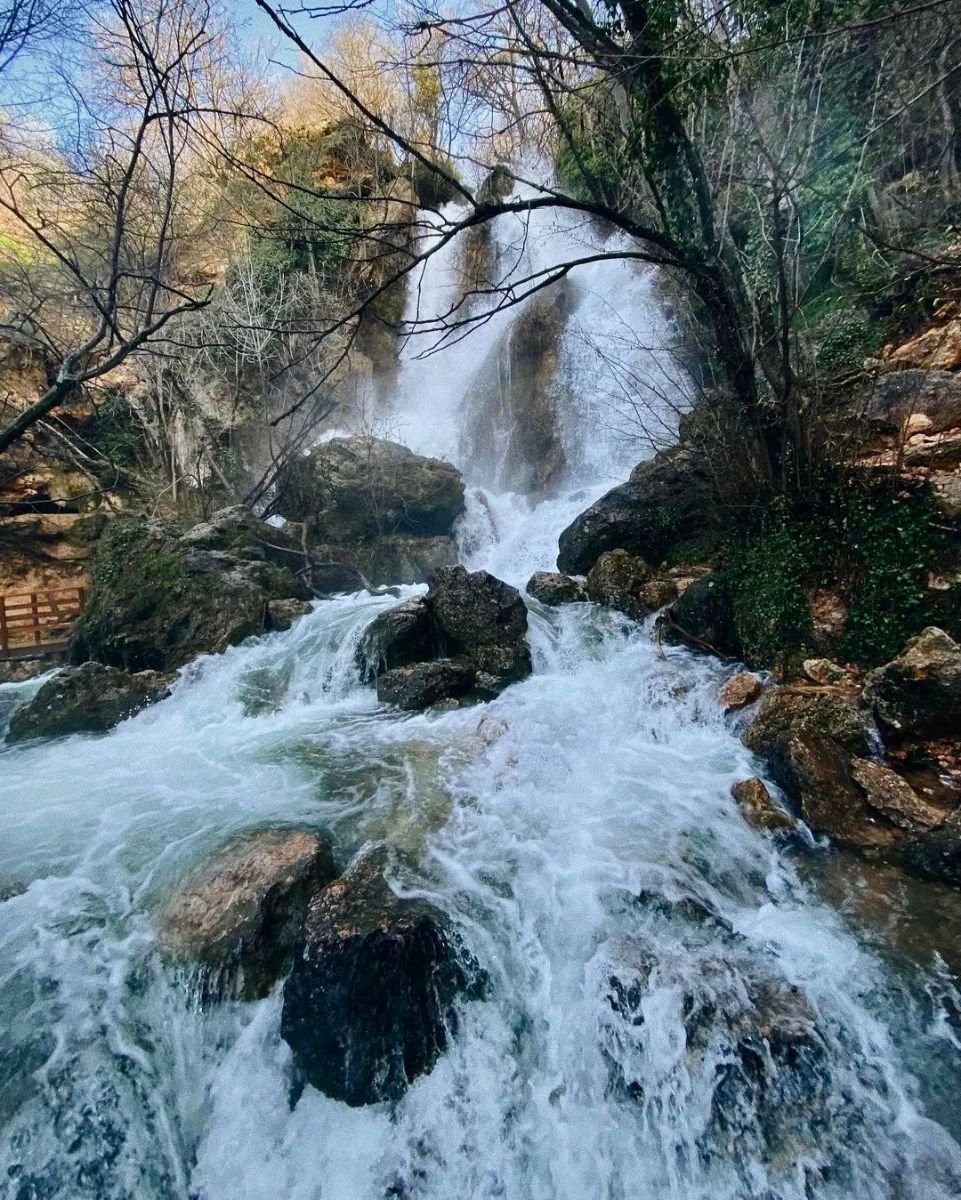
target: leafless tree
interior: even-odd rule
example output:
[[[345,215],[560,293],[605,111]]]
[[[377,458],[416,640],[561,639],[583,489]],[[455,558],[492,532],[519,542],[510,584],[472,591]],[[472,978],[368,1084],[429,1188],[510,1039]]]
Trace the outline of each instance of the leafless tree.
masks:
[[[39,351],[49,365],[49,385],[41,396],[0,428],[0,453],[15,443],[34,425],[78,393],[80,386],[109,374],[133,354],[157,342],[174,321],[209,304],[211,284],[191,278],[179,259],[183,235],[181,186],[192,123],[209,105],[200,87],[198,65],[210,49],[206,0],[161,0],[160,5],[138,0],[110,0],[88,11],[91,60],[85,81],[62,76],[63,91],[73,100],[73,136],[69,145],[44,146],[7,128],[0,163],[0,210],[21,249],[5,261],[3,333]],[[92,75],[97,60],[107,67],[95,84]]]

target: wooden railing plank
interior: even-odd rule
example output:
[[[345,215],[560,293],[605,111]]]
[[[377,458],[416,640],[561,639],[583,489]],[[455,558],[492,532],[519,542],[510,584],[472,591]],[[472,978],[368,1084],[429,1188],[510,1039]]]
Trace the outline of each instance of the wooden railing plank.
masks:
[[[66,644],[70,627],[83,610],[86,599],[86,588],[78,585],[73,587],[49,589],[36,592],[0,595],[0,659],[20,655],[28,655],[32,651],[59,649]]]

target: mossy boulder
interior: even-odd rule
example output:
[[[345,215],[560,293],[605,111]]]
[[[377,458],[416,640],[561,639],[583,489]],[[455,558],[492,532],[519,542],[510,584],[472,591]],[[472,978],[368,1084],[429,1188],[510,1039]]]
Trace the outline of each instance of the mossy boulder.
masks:
[[[201,653],[217,653],[247,637],[270,629],[269,601],[285,599],[309,599],[310,592],[293,571],[303,560],[280,532],[235,508],[192,528],[135,516],[123,516],[112,522],[98,543],[87,607],[74,627],[69,649],[70,662],[77,664],[91,659],[129,671],[173,671]]]
[[[30,701],[16,710],[12,716],[6,740],[10,743],[29,739],[55,737],[78,733],[106,733],[122,721],[165,696],[169,689],[169,679],[153,670],[132,674],[118,668],[91,661],[75,667],[67,667],[42,685]]]
[[[731,596],[724,578],[715,573],[710,573],[690,585],[666,611],[660,622],[660,628],[668,641],[687,645],[694,649],[715,653],[727,658],[739,658],[743,656],[743,648],[736,624]]]
[[[417,454],[402,445],[375,437],[336,438],[321,444],[308,455],[290,462],[278,480],[277,511],[290,521],[306,522],[313,540],[332,543],[359,542],[388,535],[405,534],[421,537],[451,536],[454,523],[464,510],[464,483],[459,471],[449,463]]]
[[[941,629],[930,627],[911,640],[900,655],[868,676],[865,691],[866,698],[885,730],[899,738],[926,740],[941,737],[961,737],[961,646]]]

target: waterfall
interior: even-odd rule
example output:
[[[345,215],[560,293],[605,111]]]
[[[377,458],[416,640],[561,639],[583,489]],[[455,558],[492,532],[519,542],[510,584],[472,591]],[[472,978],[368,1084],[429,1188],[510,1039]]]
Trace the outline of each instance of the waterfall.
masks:
[[[361,595],[322,601],[288,632],[255,639],[185,668],[171,696],[106,735],[4,749],[0,755],[0,885],[13,877],[25,890],[0,904],[0,1195],[18,1200],[629,1200],[948,1200],[961,1190],[958,1117],[959,1048],[944,1006],[951,979],[882,949],[856,923],[818,899],[816,863],[826,849],[779,847],[743,823],[728,789],[755,768],[714,698],[728,668],[678,648],[659,648],[650,629],[588,604],[530,611],[534,675],[483,706],[411,716],[387,709],[357,680],[353,652],[368,622],[394,599]],[[279,1036],[280,996],[205,1010],[159,965],[150,914],[186,869],[237,832],[267,821],[308,822],[328,829],[343,862],[368,841],[386,839],[407,852],[406,886],[444,907],[491,980],[487,999],[466,1005],[449,1053],[396,1104],[354,1110],[294,1083],[289,1052]],[[685,396],[683,377],[663,364],[673,336],[649,271],[609,259],[573,273],[549,388],[563,462],[550,487],[514,486],[503,470],[514,429],[493,428],[483,450],[470,413],[502,379],[503,354],[533,300],[494,315],[474,333],[423,358],[430,335],[410,337],[385,423],[394,438],[458,462],[472,486],[459,538],[464,560],[522,586],[532,570],[554,566],[558,531],[646,452],[631,420],[630,395],[646,382],[655,436],[667,435]],[[537,217],[527,229],[513,216],[497,221],[493,242],[504,272],[526,274],[576,247],[617,244],[580,220]],[[461,289],[456,244],[431,257],[411,293],[409,316],[442,312]],[[485,409],[523,423],[523,396]],[[0,707],[35,685],[0,685]]]

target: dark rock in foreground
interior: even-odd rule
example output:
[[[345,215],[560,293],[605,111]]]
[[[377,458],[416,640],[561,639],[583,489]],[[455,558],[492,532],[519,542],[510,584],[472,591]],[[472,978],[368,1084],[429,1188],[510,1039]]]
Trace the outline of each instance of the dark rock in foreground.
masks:
[[[245,999],[262,998],[287,967],[301,944],[304,920],[311,897],[337,875],[327,839],[311,829],[269,828],[246,833],[229,844],[185,880],[157,920],[162,954],[170,961],[199,969],[202,994],[209,1000],[237,990]]]
[[[445,1048],[456,1023],[454,1005],[458,997],[477,991],[476,971],[459,948],[443,914],[424,900],[398,899],[384,879],[385,853],[373,850],[356,863],[348,873],[315,896],[307,913],[304,948],[285,986],[281,1031],[303,1076],[323,1093],[354,1106],[398,1099],[416,1077],[430,1071]]]
[[[525,636],[528,622],[526,606],[517,590],[484,571],[470,573],[461,565],[437,571],[426,596],[408,600],[379,615],[370,626],[358,650],[358,662],[363,678],[377,681],[378,698],[408,709],[424,708],[444,700],[493,697],[508,685],[529,676],[533,667]]]
[[[558,572],[541,571],[534,574],[526,585],[526,590],[530,596],[547,606],[556,606],[567,603],[583,602],[587,600],[587,594],[583,585],[578,580]]]
[[[164,697],[169,692],[169,678],[157,672],[147,671],[134,674],[97,662],[87,662],[80,666],[65,668],[41,687],[31,700],[16,710],[12,716],[6,741],[14,742],[43,737],[55,737],[78,733],[105,733],[124,720]]]
[[[518,590],[485,571],[468,572],[463,566],[455,566],[438,571],[432,581],[426,600],[434,621],[442,636],[458,648],[515,643],[525,635],[527,628],[527,611]]]
[[[559,537],[558,569],[569,574],[586,574],[604,551],[623,549],[653,564],[660,563],[670,554],[676,555],[684,549],[697,549],[685,556],[694,561],[700,559],[717,536],[721,523],[709,477],[695,455],[681,447],[661,453],[636,467],[628,482],[613,489],[583,512]]]

